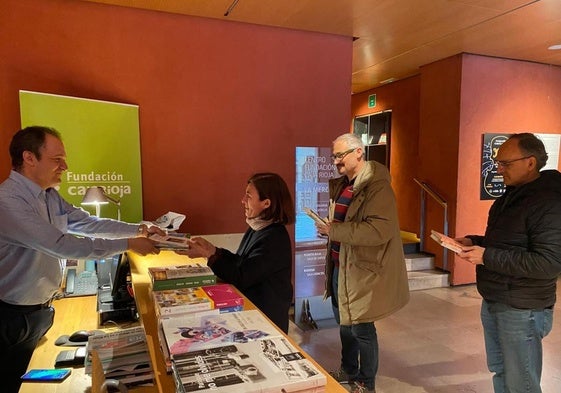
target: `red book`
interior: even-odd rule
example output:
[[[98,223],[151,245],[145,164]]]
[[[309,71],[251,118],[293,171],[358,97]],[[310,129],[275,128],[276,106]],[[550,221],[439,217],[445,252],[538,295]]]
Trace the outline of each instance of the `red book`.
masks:
[[[243,297],[235,290],[233,286],[223,283],[225,284],[220,284],[203,286],[202,289],[213,302],[214,304],[214,308],[219,309],[234,307],[243,307],[244,303]]]

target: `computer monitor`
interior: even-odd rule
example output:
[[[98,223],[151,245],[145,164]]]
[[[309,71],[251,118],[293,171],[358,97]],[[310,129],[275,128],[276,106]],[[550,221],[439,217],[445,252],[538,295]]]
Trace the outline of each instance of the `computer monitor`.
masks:
[[[130,265],[126,253],[122,253],[111,258],[106,258],[103,264],[98,265],[100,269],[105,270],[102,276],[107,277],[107,284],[99,287],[98,295],[103,303],[112,302],[129,302],[133,299],[129,292]]]
[[[130,265],[126,254],[124,253],[111,258],[106,259],[108,264],[106,268],[111,268],[108,274],[110,278],[110,287],[98,288],[98,302],[99,324],[102,325],[110,321],[136,321],[138,316],[134,299],[129,291],[130,287]]]
[[[120,254],[113,274],[113,270],[112,268],[111,283],[111,295],[114,301],[130,301],[132,297],[129,291],[130,281],[130,264],[127,257],[126,253]]]

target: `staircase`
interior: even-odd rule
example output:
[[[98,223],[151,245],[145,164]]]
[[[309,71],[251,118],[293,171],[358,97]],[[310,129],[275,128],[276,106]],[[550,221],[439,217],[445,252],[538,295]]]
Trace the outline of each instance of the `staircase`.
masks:
[[[434,267],[434,255],[419,251],[419,240],[415,234],[402,231],[402,238],[405,256],[406,267],[408,273],[409,287],[410,291],[441,287],[449,287],[449,273],[443,271]]]

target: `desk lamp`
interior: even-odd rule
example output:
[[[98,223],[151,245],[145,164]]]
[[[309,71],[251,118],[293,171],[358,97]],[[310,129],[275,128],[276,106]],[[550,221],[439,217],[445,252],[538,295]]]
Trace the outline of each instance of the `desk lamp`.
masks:
[[[83,205],[95,205],[96,211],[96,216],[100,218],[100,205],[105,204],[112,203],[117,206],[117,220],[121,220],[120,200],[115,199],[108,195],[102,187],[98,186],[88,187],[81,203]]]

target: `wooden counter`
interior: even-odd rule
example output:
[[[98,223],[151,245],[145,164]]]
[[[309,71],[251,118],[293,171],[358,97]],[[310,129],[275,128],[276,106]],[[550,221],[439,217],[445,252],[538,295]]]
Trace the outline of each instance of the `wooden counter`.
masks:
[[[134,293],[140,320],[146,331],[157,386],[131,389],[133,393],[151,393],[155,392],[168,393],[175,392],[175,385],[172,375],[167,373],[163,357],[158,343],[157,330],[157,323],[152,298],[150,294],[150,280],[147,267],[154,266],[178,265],[193,262],[200,262],[206,265],[206,259],[193,260],[170,251],[163,251],[158,255],[145,256],[129,253]],[[60,335],[69,334],[75,331],[84,329],[89,330],[98,328],[97,301],[95,296],[87,296],[61,299],[54,302],[55,312],[55,320],[53,326],[47,334],[41,341],[34,353],[28,368],[53,368],[56,357],[60,351],[75,348],[54,346],[54,342]],[[23,383],[19,393],[35,393],[39,391],[47,393],[73,393],[88,392],[91,385],[91,377],[84,374],[84,367],[72,369],[72,373],[65,381],[58,383]],[[344,388],[339,384],[313,359],[307,354],[289,337],[285,335],[292,344],[297,348],[322,372],[327,376],[326,392],[347,392]],[[248,299],[245,299],[244,309],[257,309]],[[123,323],[120,327],[129,327],[133,324]],[[103,331],[108,327],[103,326]]]

